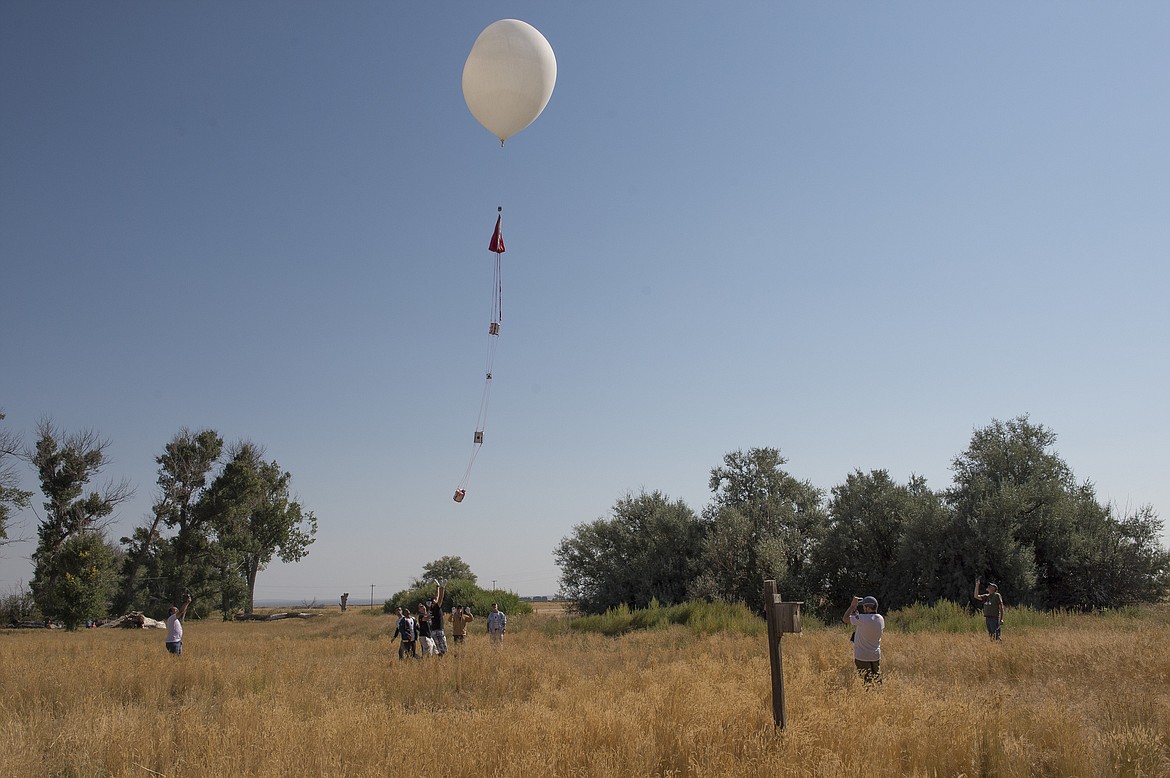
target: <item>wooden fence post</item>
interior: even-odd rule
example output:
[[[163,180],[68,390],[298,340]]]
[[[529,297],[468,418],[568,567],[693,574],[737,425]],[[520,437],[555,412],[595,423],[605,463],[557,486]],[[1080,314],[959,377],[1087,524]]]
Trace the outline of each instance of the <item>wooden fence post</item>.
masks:
[[[764,583],[764,603],[767,626],[771,672],[772,700],[773,713],[775,726],[783,730],[786,726],[786,720],[781,643],[780,604],[781,596],[776,590],[776,581],[767,579]]]

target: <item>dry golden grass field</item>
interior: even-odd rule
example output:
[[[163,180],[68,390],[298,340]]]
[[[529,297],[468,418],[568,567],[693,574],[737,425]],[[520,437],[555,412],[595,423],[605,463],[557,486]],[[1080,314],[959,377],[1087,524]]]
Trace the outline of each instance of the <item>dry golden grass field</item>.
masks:
[[[915,634],[889,629],[883,642],[885,681],[879,688],[863,688],[853,670],[845,626],[811,629],[783,638],[788,728],[773,728],[766,639],[739,635],[696,635],[679,625],[615,638],[566,631],[561,618],[540,614],[512,619],[504,647],[490,646],[481,622],[461,651],[440,659],[398,662],[388,616],[353,609],[304,620],[260,622],[189,621],[181,659],[166,654],[162,630],[0,630],[0,776],[1170,776],[1170,619],[1162,611],[1145,618],[1058,617],[1049,626],[1012,628],[1010,616],[1003,643],[991,644],[983,634]]]

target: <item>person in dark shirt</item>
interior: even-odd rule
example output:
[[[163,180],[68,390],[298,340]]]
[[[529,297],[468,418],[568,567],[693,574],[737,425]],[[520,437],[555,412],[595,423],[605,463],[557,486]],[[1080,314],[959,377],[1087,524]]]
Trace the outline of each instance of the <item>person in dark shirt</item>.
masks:
[[[975,584],[974,597],[982,603],[987,630],[991,640],[1000,640],[1005,609],[1003,599],[995,583],[987,583],[987,593],[980,594],[981,578],[976,578]]]
[[[448,650],[444,628],[444,617],[442,608],[445,592],[445,581],[441,582],[436,579],[436,595],[428,602],[428,607],[430,623],[430,637],[434,640],[436,655],[443,656]]]

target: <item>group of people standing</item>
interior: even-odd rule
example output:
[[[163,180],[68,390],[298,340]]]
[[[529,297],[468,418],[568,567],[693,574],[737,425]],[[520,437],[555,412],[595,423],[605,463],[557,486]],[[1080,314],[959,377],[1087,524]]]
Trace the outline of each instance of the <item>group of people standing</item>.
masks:
[[[851,638],[853,649],[855,667],[866,683],[881,682],[881,641],[885,625],[883,616],[877,612],[878,602],[874,596],[854,596],[848,609],[843,616],[843,621],[855,628]],[[987,592],[981,593],[981,578],[975,578],[974,598],[981,603],[987,631],[992,641],[1001,640],[1001,632],[1005,608],[1003,599],[995,583],[987,583]]]
[[[444,656],[448,651],[445,626],[449,622],[453,643],[458,644],[465,642],[469,623],[475,619],[470,606],[455,605],[447,615],[443,611],[446,583],[435,580],[436,594],[418,606],[417,616],[408,609],[400,607],[396,609],[398,617],[391,640],[400,639],[398,655],[401,660],[408,655],[416,659],[422,656]],[[506,629],[506,615],[499,608],[497,603],[493,603],[487,618],[488,632],[494,642],[501,642]]]
[[[474,617],[470,606],[455,605],[448,615],[442,610],[447,582],[435,580],[436,594],[418,606],[417,617],[404,607],[397,608],[398,619],[391,639],[400,638],[398,657],[403,660],[407,655],[419,659],[420,643],[423,656],[442,656],[448,652],[445,625],[449,620],[453,642],[459,644],[465,642],[468,626]],[[854,596],[842,620],[853,627],[852,641],[855,667],[867,683],[881,681],[881,640],[885,626],[884,617],[878,613],[878,601],[874,596]],[[995,583],[987,583],[987,592],[981,592],[982,580],[976,577],[973,597],[981,603],[988,633],[993,642],[1000,640],[1005,608],[1003,599]],[[166,646],[170,654],[182,654],[182,621],[192,597],[187,593],[179,606],[172,606],[166,620],[167,633]],[[487,618],[488,634],[494,644],[502,643],[507,626],[507,617],[493,602]]]
[[[447,653],[446,626],[449,622],[453,642],[458,645],[465,641],[469,623],[475,619],[470,606],[455,605],[447,615],[443,610],[446,582],[435,580],[436,592],[426,602],[420,603],[416,615],[401,607],[397,608],[398,619],[391,640],[401,638],[398,654],[401,660],[409,655],[415,658],[432,655],[441,656]],[[178,606],[171,606],[165,623],[167,628],[166,648],[172,655],[182,655],[183,619],[192,600],[190,594],[185,594]],[[507,617],[494,601],[487,617],[487,629],[493,643],[501,643],[507,628]]]

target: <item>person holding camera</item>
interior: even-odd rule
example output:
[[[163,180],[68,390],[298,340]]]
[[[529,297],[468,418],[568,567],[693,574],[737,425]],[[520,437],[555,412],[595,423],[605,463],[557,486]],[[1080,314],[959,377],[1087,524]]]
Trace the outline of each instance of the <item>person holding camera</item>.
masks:
[[[861,597],[853,595],[851,605],[843,617],[844,622],[853,626],[855,630],[853,638],[855,666],[866,683],[880,682],[881,638],[884,631],[884,618],[877,613],[878,601],[874,596]]]
[[[170,653],[178,656],[182,654],[182,639],[183,631],[182,620],[192,599],[189,593],[184,595],[180,606],[171,606],[166,621],[167,631],[166,648]]]
[[[474,619],[470,606],[465,606],[457,605],[451,610],[450,619],[452,636],[454,644],[461,644],[466,640],[467,624]]]

